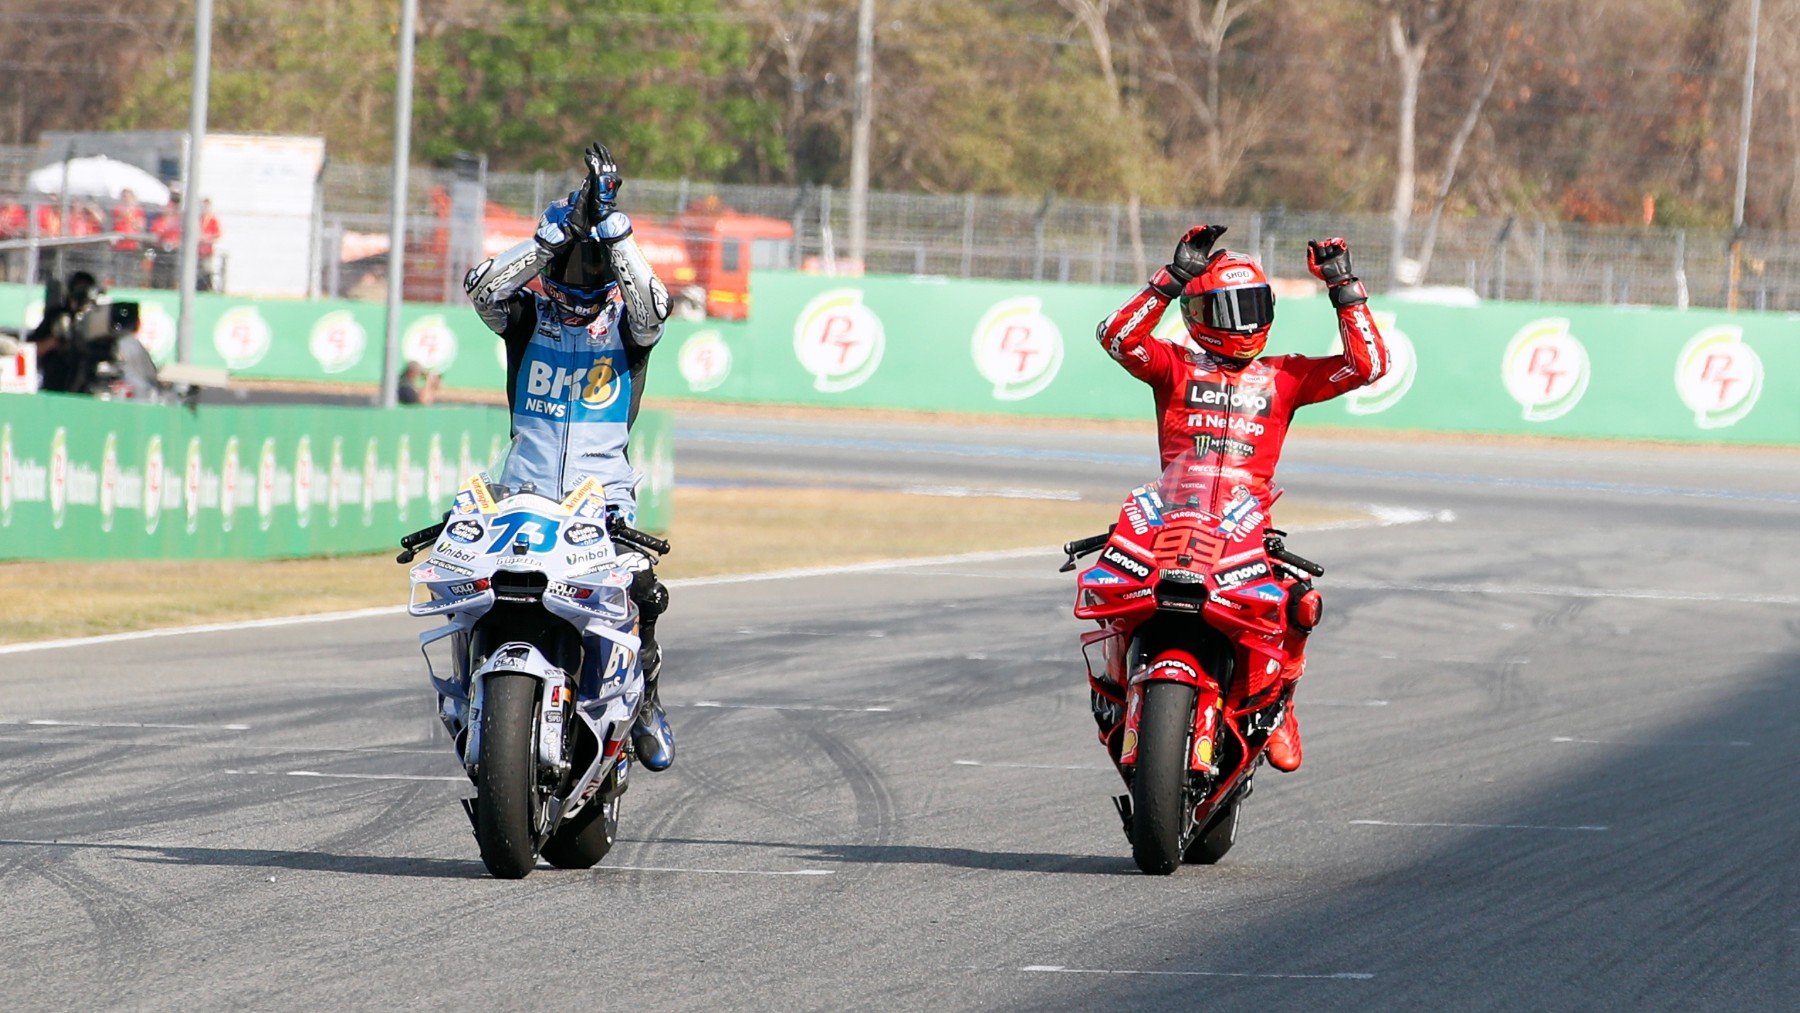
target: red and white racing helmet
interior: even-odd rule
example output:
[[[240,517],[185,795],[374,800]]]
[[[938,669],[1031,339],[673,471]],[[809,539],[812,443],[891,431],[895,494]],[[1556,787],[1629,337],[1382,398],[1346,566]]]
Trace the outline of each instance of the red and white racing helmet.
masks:
[[[1220,251],[1211,258],[1205,270],[1184,285],[1180,297],[1181,314],[1189,334],[1203,348],[1225,358],[1247,360],[1262,354],[1273,319],[1274,295],[1265,275],[1251,256],[1233,251]]]

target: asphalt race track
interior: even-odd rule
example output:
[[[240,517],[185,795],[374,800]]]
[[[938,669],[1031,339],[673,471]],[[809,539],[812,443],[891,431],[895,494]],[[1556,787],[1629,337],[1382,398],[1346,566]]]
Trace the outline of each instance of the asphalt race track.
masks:
[[[664,637],[680,758],[670,773],[638,776],[625,798],[621,842],[599,870],[488,880],[457,801],[469,791],[436,726],[412,638],[428,624],[399,615],[0,653],[0,1006],[12,1009],[95,1007],[1074,1008],[1792,1008],[1795,992],[1796,717],[1800,717],[1800,454],[1295,438],[1282,477],[1295,497],[1406,508],[1407,524],[1295,534],[1289,544],[1327,565],[1327,613],[1300,696],[1308,762],[1297,775],[1260,772],[1236,848],[1223,864],[1156,880],[1136,874],[1108,797],[1119,789],[1093,736],[1060,560],[1047,552],[678,588]],[[683,420],[678,448],[684,475],[1083,494],[1103,527],[1124,490],[1150,473],[1148,436],[773,422],[718,416]]]

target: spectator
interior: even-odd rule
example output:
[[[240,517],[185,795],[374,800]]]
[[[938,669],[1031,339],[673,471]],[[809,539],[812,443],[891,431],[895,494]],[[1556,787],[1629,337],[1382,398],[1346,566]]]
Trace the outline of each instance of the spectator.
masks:
[[[199,286],[202,290],[212,291],[214,287],[213,282],[216,272],[213,260],[217,243],[222,235],[222,230],[217,216],[213,213],[210,199],[203,199],[201,204],[199,228],[198,255],[200,275]]]
[[[115,276],[124,284],[139,284],[142,279],[142,248],[137,236],[146,232],[148,227],[145,211],[132,190],[124,189],[117,204],[113,208],[111,219],[111,231],[119,236],[112,244]]]
[[[178,282],[179,255],[182,233],[182,213],[179,193],[172,190],[168,205],[156,218],[150,227],[155,246],[150,283],[150,287],[166,289],[175,288]]]
[[[24,205],[16,201],[8,201],[0,206],[0,241],[24,239],[28,231],[28,214]],[[0,273],[9,280],[16,280],[23,277],[24,251],[11,251],[0,256]]]
[[[422,365],[415,361],[409,361],[397,385],[397,401],[402,404],[411,405],[431,405],[436,399],[441,382],[438,374],[428,372]]]

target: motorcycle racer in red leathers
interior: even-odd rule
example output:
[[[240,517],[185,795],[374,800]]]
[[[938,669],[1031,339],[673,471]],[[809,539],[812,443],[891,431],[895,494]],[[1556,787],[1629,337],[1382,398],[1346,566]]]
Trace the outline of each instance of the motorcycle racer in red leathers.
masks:
[[[1366,289],[1352,272],[1347,242],[1342,237],[1308,242],[1308,268],[1325,285],[1337,315],[1343,353],[1320,357],[1291,354],[1260,359],[1273,318],[1274,295],[1258,262],[1243,253],[1212,249],[1225,227],[1202,224],[1191,229],[1180,239],[1171,262],[1154,273],[1147,286],[1101,323],[1097,335],[1104,349],[1132,375],[1152,386],[1158,419],[1161,460],[1165,467],[1186,450],[1215,461],[1222,477],[1221,490],[1241,484],[1266,504],[1289,423],[1298,408],[1330,399],[1378,380],[1388,368],[1387,350],[1367,305]],[[1270,739],[1268,757],[1277,770],[1296,771],[1302,760],[1301,738],[1292,706]],[[1171,303],[1176,300],[1196,351],[1157,339],[1151,333]]]

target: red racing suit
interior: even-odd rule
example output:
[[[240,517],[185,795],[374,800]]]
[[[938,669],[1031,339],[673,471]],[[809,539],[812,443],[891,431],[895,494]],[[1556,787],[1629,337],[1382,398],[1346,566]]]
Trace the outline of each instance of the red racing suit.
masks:
[[[1241,483],[1266,503],[1291,417],[1302,406],[1325,401],[1378,380],[1388,368],[1387,350],[1371,313],[1363,302],[1336,310],[1344,352],[1320,358],[1295,354],[1258,358],[1243,366],[1155,338],[1151,333],[1172,300],[1148,286],[1099,324],[1097,337],[1108,353],[1134,376],[1152,386],[1158,418],[1161,461],[1165,467],[1186,449],[1213,456],[1226,482],[1217,483],[1220,490]]]

